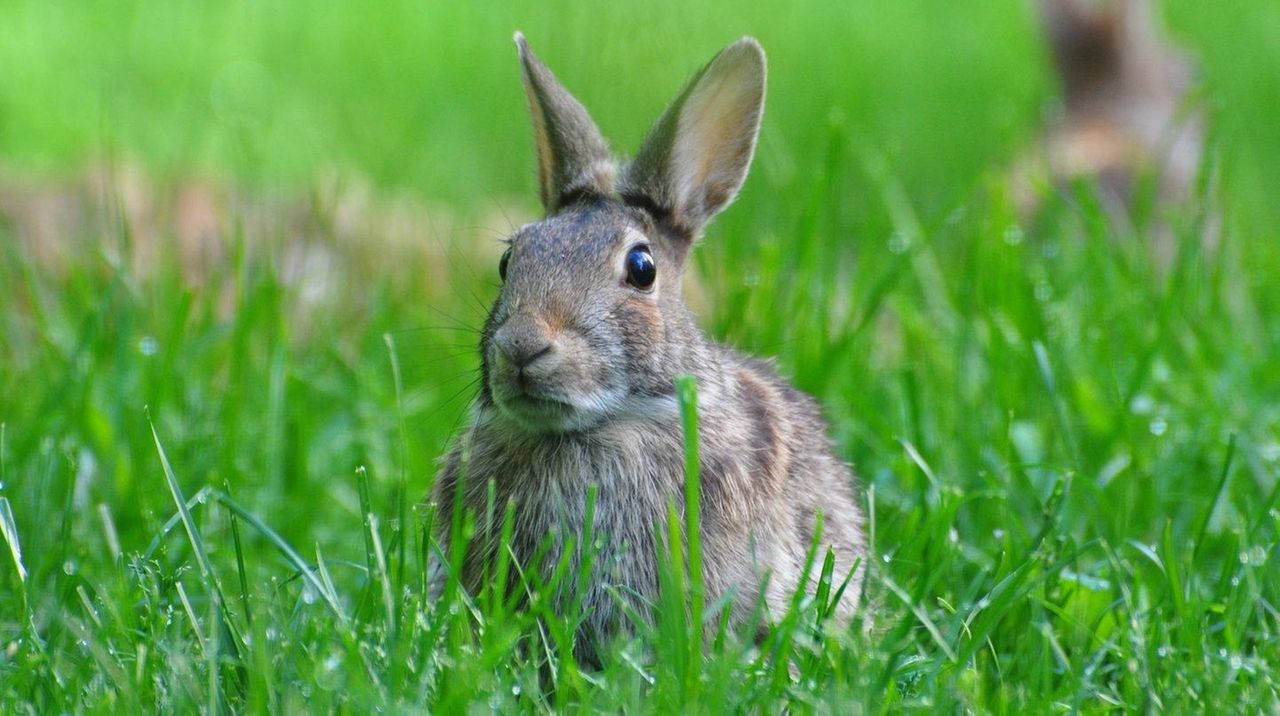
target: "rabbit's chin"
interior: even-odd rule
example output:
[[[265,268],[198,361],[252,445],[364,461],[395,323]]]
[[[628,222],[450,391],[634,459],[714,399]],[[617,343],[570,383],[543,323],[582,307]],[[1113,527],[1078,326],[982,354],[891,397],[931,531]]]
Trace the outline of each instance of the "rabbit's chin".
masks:
[[[573,399],[565,400],[540,397],[523,394],[494,391],[493,399],[498,413],[521,429],[535,434],[553,434],[584,431],[599,425],[609,416],[618,398],[611,396],[593,396],[583,399]]]
[[[631,395],[621,390],[607,390],[587,395],[574,397],[567,400],[542,398],[522,393],[493,391],[494,411],[501,419],[530,434],[549,435],[583,432],[615,424],[653,423],[672,426],[678,419],[678,405],[673,395]],[[700,404],[708,402],[700,399]]]

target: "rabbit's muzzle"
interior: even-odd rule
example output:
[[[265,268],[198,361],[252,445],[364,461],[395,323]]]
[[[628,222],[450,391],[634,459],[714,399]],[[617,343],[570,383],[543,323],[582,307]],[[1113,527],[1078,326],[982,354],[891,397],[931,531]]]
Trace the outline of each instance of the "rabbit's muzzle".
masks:
[[[536,315],[516,314],[508,317],[494,333],[488,350],[489,368],[489,387],[495,403],[503,414],[535,432],[558,432],[583,428],[598,419],[595,408],[601,393],[598,378],[592,368],[594,361],[583,337],[569,329],[555,329]]]
[[[556,349],[556,344],[549,328],[545,322],[535,317],[522,317],[508,320],[494,335],[494,344],[502,358],[517,370],[517,374],[523,378],[526,368],[532,372],[543,369],[530,367],[536,362],[554,362]]]

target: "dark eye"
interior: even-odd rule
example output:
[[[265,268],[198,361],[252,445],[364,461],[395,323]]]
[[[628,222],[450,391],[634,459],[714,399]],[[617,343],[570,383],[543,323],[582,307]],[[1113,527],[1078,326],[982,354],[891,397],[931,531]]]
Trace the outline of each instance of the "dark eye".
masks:
[[[648,245],[639,245],[630,249],[626,257],[627,283],[638,289],[645,290],[651,288],[656,278],[656,266]]]
[[[499,264],[499,270],[500,278],[504,281],[506,280],[508,265],[512,251],[510,247],[508,247],[501,256]]]

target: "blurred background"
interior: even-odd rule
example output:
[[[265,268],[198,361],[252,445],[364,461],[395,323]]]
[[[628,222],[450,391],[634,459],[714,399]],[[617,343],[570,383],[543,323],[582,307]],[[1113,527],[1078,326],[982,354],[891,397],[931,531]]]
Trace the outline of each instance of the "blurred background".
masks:
[[[716,49],[744,33],[757,35],[771,56],[770,97],[756,188],[803,185],[827,162],[831,125],[841,124],[848,152],[884,157],[927,217],[947,211],[983,173],[1020,150],[1038,130],[1056,89],[1033,2],[1010,0],[959,6],[941,1],[796,3],[761,0],[730,5],[619,1],[602,7],[536,3],[472,4],[382,1],[317,5],[289,0],[269,3],[21,2],[7,1],[0,37],[0,152],[5,176],[21,182],[61,179],[107,164],[134,166],[159,182],[210,180],[304,192],[320,177],[333,175],[468,207],[532,197],[529,134],[512,51],[511,33],[518,28],[579,96],[622,153],[629,152],[682,81]],[[1199,88],[1214,117],[1214,146],[1222,151],[1239,200],[1267,204],[1247,187],[1275,185],[1280,128],[1274,117],[1280,85],[1280,9],[1265,0],[1234,2],[1230,12],[1184,0],[1159,4],[1172,40],[1196,58]],[[849,214],[867,221],[875,211],[865,177],[855,169],[844,176]],[[758,202],[789,192],[759,191]]]

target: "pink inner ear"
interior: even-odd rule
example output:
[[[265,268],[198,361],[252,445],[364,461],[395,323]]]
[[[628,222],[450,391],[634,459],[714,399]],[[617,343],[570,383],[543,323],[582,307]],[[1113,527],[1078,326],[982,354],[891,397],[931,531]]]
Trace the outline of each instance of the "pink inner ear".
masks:
[[[764,87],[763,66],[754,51],[738,51],[734,48],[710,67],[686,100],[681,110],[676,137],[668,167],[670,185],[678,212],[689,222],[703,222],[730,200],[744,181],[756,141],[762,106]]]
[[[553,171],[552,164],[553,160],[551,143],[546,127],[546,118],[540,103],[537,99],[529,77],[527,68],[522,70],[528,105],[534,129],[539,182],[539,188],[544,204],[552,200],[550,187]]]

